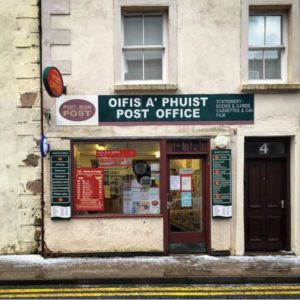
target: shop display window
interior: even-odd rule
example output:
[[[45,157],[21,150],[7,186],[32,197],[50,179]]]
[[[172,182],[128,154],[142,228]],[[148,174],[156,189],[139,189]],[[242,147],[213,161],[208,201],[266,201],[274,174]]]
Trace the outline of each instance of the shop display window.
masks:
[[[79,141],[73,143],[73,210],[76,215],[92,215],[96,216],[105,214],[144,215],[160,214],[160,146],[158,141],[125,141],[93,142]]]

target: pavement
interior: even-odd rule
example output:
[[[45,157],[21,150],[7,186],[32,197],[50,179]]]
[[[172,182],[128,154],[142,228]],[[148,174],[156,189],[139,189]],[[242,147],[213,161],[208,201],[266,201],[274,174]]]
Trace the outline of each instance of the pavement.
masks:
[[[300,283],[300,257],[289,255],[240,256],[217,257],[205,255],[180,255],[158,256],[116,257],[99,258],[95,257],[76,258],[72,257],[44,258],[38,255],[5,255],[0,257],[0,285],[39,285],[62,284],[157,284],[180,284],[194,283],[201,284],[214,284],[229,283],[233,284],[250,283]]]

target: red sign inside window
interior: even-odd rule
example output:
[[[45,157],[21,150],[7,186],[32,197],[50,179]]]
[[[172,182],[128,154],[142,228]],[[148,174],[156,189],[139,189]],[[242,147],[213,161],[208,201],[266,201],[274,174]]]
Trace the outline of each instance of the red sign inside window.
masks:
[[[127,167],[132,165],[132,159],[128,158],[121,157],[123,158],[117,157],[102,157],[104,158],[99,158],[99,167],[103,168],[114,167]]]
[[[96,157],[131,157],[135,157],[136,155],[136,150],[134,149],[127,149],[125,150],[97,150],[96,153]]]
[[[103,169],[95,168],[79,168],[75,170],[75,211],[104,211],[104,176]]]

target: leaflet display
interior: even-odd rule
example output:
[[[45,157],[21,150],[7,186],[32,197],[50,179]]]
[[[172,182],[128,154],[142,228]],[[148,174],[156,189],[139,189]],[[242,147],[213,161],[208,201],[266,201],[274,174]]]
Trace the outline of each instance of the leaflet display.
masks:
[[[51,186],[51,219],[71,219],[70,194],[70,150],[54,150],[50,152]]]
[[[225,150],[212,150],[212,197],[213,213],[213,217],[226,217],[224,218],[232,217],[232,212],[231,205],[232,207],[231,194],[231,152],[230,148]]]

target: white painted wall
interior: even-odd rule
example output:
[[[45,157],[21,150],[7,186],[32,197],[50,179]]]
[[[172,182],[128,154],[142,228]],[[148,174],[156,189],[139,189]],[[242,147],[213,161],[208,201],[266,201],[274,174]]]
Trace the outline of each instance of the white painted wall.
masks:
[[[45,224],[46,228],[51,230],[46,230],[46,242],[47,248],[55,252],[70,253],[117,252],[163,252],[163,238],[162,229],[163,223],[161,218],[125,218],[103,219],[96,218],[92,219],[73,219],[70,221],[59,221],[53,222],[47,218]]]

